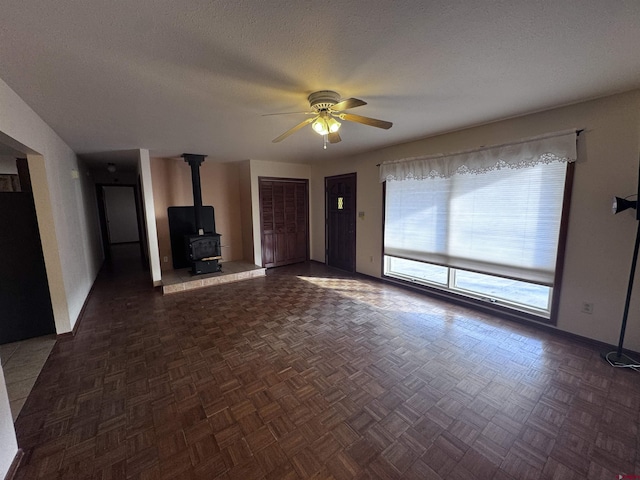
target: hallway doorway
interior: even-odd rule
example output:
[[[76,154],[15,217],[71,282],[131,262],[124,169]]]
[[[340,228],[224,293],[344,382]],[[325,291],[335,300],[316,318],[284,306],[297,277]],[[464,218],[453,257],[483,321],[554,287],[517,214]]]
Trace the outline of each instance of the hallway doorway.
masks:
[[[104,255],[106,261],[111,260],[114,253],[114,248],[119,245],[135,245],[138,250],[136,258],[143,262],[145,257],[141,254],[143,246],[141,241],[144,231],[141,225],[142,211],[136,185],[104,184],[96,184],[96,189]],[[122,253],[122,248],[118,252]]]

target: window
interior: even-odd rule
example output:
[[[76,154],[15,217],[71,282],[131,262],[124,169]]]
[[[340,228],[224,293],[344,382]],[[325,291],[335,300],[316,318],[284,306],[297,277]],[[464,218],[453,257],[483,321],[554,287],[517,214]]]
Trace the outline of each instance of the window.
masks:
[[[456,269],[443,266],[414,261],[391,256],[384,256],[384,275],[417,284],[428,286],[457,293],[462,295],[549,318],[553,289],[547,286]]]
[[[556,279],[556,269],[568,163],[575,160],[575,131],[541,137],[524,142],[450,155],[391,162],[381,167],[382,180],[387,180],[385,192],[384,275],[465,295],[550,318],[553,288]]]

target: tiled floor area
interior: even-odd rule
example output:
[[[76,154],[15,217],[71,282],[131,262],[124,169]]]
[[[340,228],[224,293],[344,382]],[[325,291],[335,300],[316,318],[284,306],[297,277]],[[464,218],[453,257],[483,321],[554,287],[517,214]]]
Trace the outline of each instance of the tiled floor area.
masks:
[[[305,478],[322,479],[475,479],[486,480],[569,479],[614,480],[620,475],[640,474],[639,440],[640,378],[636,372],[616,370],[606,365],[592,347],[366,279],[350,277],[315,264],[269,270],[265,277],[166,296],[148,287],[148,278],[117,266],[101,273],[75,338],[57,342],[16,424],[19,444],[26,453],[16,478],[272,480]]]
[[[0,358],[7,388],[13,420],[17,418],[45,363],[56,341],[56,335],[50,335],[12,343],[0,345]]]

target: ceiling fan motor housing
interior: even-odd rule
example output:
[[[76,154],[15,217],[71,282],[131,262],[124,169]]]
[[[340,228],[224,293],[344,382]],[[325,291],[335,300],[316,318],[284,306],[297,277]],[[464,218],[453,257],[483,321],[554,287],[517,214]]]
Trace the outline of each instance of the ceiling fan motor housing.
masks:
[[[340,95],[337,92],[326,90],[311,93],[308,97],[308,100],[312,109],[317,112],[324,111],[330,109],[334,105],[338,103],[340,99]]]

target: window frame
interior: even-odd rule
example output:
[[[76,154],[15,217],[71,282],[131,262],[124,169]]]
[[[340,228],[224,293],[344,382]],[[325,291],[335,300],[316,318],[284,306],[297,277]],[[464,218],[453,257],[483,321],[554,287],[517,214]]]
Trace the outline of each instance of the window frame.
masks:
[[[549,317],[533,312],[534,309],[520,308],[509,301],[491,302],[481,299],[476,295],[463,294],[461,290],[454,290],[416,281],[409,281],[385,274],[385,266],[384,239],[386,224],[386,181],[382,183],[382,227],[381,278],[392,283],[404,285],[423,292],[482,309],[504,314],[508,317],[537,321],[556,326],[557,320],[564,268],[569,218],[575,169],[575,162],[568,162],[566,171],[561,214],[555,270],[550,302]],[[448,286],[451,282],[454,267],[448,267]]]

